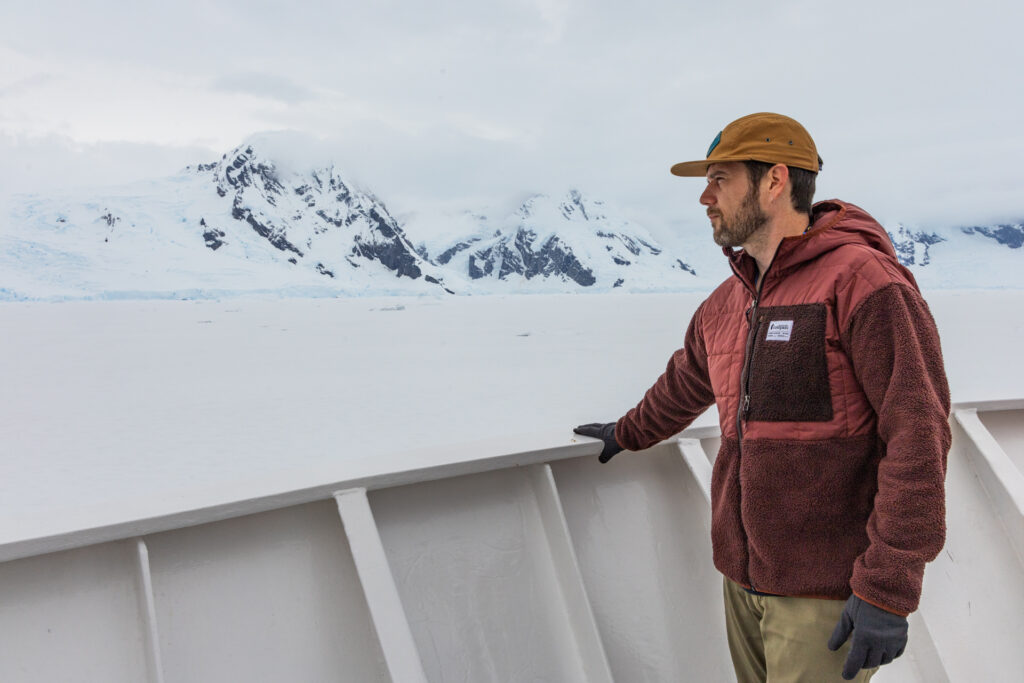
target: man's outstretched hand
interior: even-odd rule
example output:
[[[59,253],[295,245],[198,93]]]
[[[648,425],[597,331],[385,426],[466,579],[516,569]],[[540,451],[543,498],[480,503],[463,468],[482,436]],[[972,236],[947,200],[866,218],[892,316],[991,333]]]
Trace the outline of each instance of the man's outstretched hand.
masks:
[[[615,436],[615,423],[591,423],[589,424],[577,426],[573,431],[577,434],[601,439],[604,443],[604,447],[599,457],[600,463],[605,463],[618,453],[624,450],[617,442]]]
[[[889,663],[903,653],[908,639],[908,623],[906,618],[889,612],[864,601],[853,594],[847,601],[839,621],[828,643],[829,649],[835,651],[853,634],[851,650],[846,660],[842,673],[843,679],[852,680],[860,670],[873,668]]]

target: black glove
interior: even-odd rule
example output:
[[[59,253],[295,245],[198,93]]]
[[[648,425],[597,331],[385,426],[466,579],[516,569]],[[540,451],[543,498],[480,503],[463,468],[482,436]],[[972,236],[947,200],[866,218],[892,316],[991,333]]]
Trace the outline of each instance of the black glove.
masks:
[[[615,436],[615,423],[593,423],[577,426],[573,431],[577,434],[601,439],[604,443],[604,447],[599,457],[600,463],[605,463],[618,453],[624,450],[617,442]]]
[[[852,648],[843,668],[842,677],[847,680],[852,680],[862,668],[871,669],[889,663],[903,653],[908,639],[908,623],[906,618],[884,610],[864,601],[854,594],[847,600],[839,621],[828,643],[829,650],[838,650],[853,632]]]

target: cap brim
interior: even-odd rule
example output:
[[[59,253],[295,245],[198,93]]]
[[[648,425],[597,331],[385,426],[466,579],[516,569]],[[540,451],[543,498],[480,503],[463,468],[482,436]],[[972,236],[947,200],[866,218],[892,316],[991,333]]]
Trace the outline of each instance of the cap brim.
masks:
[[[708,167],[713,164],[718,163],[726,163],[736,161],[744,161],[749,159],[749,157],[737,157],[733,158],[708,159],[677,163],[670,168],[671,173],[677,176],[688,177],[702,177],[706,176]]]
[[[673,175],[685,177],[701,177],[706,175],[708,166],[712,163],[706,160],[693,161],[677,163],[672,166],[670,170]]]

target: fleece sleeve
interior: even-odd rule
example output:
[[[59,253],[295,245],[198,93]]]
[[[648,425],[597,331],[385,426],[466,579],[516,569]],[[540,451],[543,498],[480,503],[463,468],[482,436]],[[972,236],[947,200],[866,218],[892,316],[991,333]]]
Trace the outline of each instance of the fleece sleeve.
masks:
[[[877,492],[867,526],[869,546],[855,561],[851,582],[853,592],[867,602],[904,616],[915,610],[919,602],[925,563],[935,558],[945,542],[945,499],[944,484],[947,455],[952,441],[949,425],[950,398],[936,326],[927,306],[915,287],[899,283],[887,285],[866,296],[852,314],[844,340],[856,375],[877,416],[877,429],[883,450],[877,468]]]
[[[708,373],[707,356],[701,326],[704,304],[695,312],[686,333],[683,347],[672,354],[664,372],[647,392],[638,405],[617,421],[615,432],[616,439],[625,449],[635,451],[645,449],[681,431],[715,401]]]

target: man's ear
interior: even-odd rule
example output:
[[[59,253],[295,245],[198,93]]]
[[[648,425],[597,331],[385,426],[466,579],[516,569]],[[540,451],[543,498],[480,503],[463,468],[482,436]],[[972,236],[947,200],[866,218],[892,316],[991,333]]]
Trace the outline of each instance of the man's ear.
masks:
[[[787,183],[789,182],[789,170],[787,166],[783,164],[774,164],[767,172],[762,180],[763,186],[761,189],[762,194],[768,198],[769,202],[775,202],[786,190]]]

